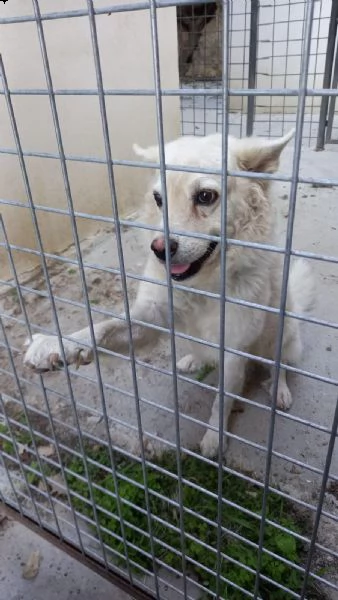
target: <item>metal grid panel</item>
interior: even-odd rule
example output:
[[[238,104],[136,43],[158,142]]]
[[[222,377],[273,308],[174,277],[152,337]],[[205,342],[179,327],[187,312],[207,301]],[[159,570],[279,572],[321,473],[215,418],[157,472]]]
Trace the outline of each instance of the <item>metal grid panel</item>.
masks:
[[[169,587],[169,597],[239,597],[260,598],[263,583],[269,586],[271,597],[303,598],[319,589],[318,597],[338,588],[332,570],[325,571],[314,560],[314,556],[327,557],[335,564],[338,557],[335,544],[321,543],[317,537],[321,517],[337,528],[337,513],[325,502],[327,486],[337,486],[338,474],[331,469],[338,421],[337,404],[329,426],[292,413],[283,413],[276,407],[278,375],[281,368],[329,387],[338,385],[337,378],[329,373],[281,364],[281,353],[285,315],[334,332],[338,327],[336,320],[286,312],[287,285],[291,260],[296,256],[334,267],[338,262],[337,255],[294,249],[293,240],[299,185],[338,185],[337,177],[299,176],[302,141],[317,134],[306,129],[309,103],[312,109],[323,93],[313,76],[316,72],[319,33],[314,51],[313,35],[322,7],[317,1],[299,2],[304,15],[296,19],[302,30],[298,80],[288,92],[286,78],[275,88],[272,77],[264,87],[252,90],[258,108],[260,99],[268,98],[261,121],[273,136],[274,108],[282,111],[282,127],[292,121],[297,125],[292,170],[280,176],[250,173],[251,179],[274,179],[290,187],[285,243],[283,247],[226,239],[227,175],[248,178],[247,172],[227,170],[227,138],[233,116],[224,110],[235,99],[240,113],[239,133],[244,133],[246,102],[250,92],[246,87],[248,62],[246,45],[249,38],[251,12],[249,3],[222,3],[219,33],[223,39],[222,61],[222,84],[213,90],[199,80],[193,96],[190,89],[163,90],[161,86],[157,13],[162,7],[188,4],[159,1],[142,2],[96,8],[91,0],[81,9],[41,15],[38,0],[33,0],[33,14],[0,19],[1,26],[30,21],[36,24],[47,87],[39,90],[9,89],[4,63],[0,63],[3,94],[11,124],[15,148],[1,148],[1,154],[18,156],[28,203],[3,197],[0,204],[29,209],[37,241],[37,250],[11,243],[1,218],[2,250],[6,254],[13,279],[0,281],[14,296],[16,310],[1,309],[1,410],[4,425],[0,431],[2,460],[9,487],[1,488],[1,500],[65,542],[71,542],[84,557],[93,558],[108,571],[118,573],[130,582],[132,593],[142,588],[157,598],[167,598],[163,585]],[[125,265],[123,230],[158,229],[141,221],[120,219],[113,171],[117,164],[128,169],[143,167],[159,169],[164,206],[164,228],[167,262],[169,254],[169,232],[220,242],[222,274],[218,293],[194,289],[189,292],[221,301],[220,337],[226,341],[220,346],[179,331],[175,324],[173,292],[187,289],[170,278],[157,284],[168,288],[168,326],[142,323],[129,307],[130,285],[144,279],[139,270],[129,272]],[[181,410],[179,383],[190,383],[196,395],[206,391],[234,397],[243,405],[268,414],[268,434],[265,445],[228,431],[228,438],[260,454],[265,465],[263,479],[222,461],[223,431],[219,431],[219,455],[216,461],[202,457],[196,450],[181,443],[182,426],[205,426],[204,421]],[[262,364],[275,366],[271,407],[256,402],[251,398],[226,391],[223,352],[252,358],[251,354],[228,346],[225,323],[225,303],[255,308],[280,315],[275,362],[259,357]],[[104,90],[96,20],[100,14],[148,10],[154,69],[154,90]],[[72,339],[64,330],[63,311],[77,310],[85,315],[90,331],[94,367],[89,371],[66,366],[64,372],[48,377],[34,376],[22,368],[21,345],[23,336],[52,331],[31,316],[35,301],[41,298],[54,320],[54,331],[60,339]],[[215,173],[222,177],[222,228],[220,236],[193,234],[171,229],[167,209],[166,168],[173,171]],[[97,85],[95,90],[54,90],[44,30],[46,20],[87,17],[89,23]],[[156,101],[157,134],[160,151],[158,164],[123,160],[112,156],[106,100],[110,95],[153,95]],[[284,263],[280,308],[261,306],[226,294],[226,245],[254,248],[282,255]],[[222,170],[193,168],[182,165],[165,165],[162,102],[166,95],[182,96],[183,102],[192,102],[193,130],[188,132],[183,116],[183,133],[205,134],[218,128],[222,131]],[[58,115],[57,97],[65,95],[95,95],[99,101],[105,154],[104,158],[66,155]],[[14,102],[16,95],[48,96],[57,140],[57,152],[33,151],[22,146]],[[119,276],[130,350],[126,356],[115,351],[96,347],[94,323],[98,317],[118,315],[93,301],[91,289]],[[105,164],[111,200],[110,216],[82,213],[75,209],[68,167],[73,162]],[[29,157],[60,160],[67,204],[65,209],[35,202],[27,166]],[[275,443],[277,417],[291,426],[296,423],[319,432],[327,442],[326,462],[319,467],[305,457],[279,450]],[[218,381],[215,385],[178,373],[176,366],[176,345],[181,339],[215,347],[221,359]],[[118,265],[111,268],[87,258],[78,230],[78,219],[94,220],[113,227]],[[273,461],[278,460],[319,477],[318,494],[312,502],[303,500],[296,491],[279,489],[271,476]],[[62,255],[45,251],[38,218],[43,214],[67,216],[71,227],[75,251]],[[172,365],[149,363],[136,352],[135,332],[138,326],[150,327],[168,336]],[[270,497],[280,498],[314,516],[313,533],[286,526],[269,517],[268,503]],[[301,564],[265,546],[265,530],[272,527],[277,534],[284,532],[305,546]],[[157,374],[172,384],[173,406],[167,407],[140,389],[140,370]],[[249,510],[228,496],[225,483],[230,476],[247,485],[247,493],[262,493],[259,511]],[[143,415],[146,408],[170,415],[174,424],[174,437],[169,440],[143,427]],[[294,590],[264,573],[265,557],[275,560],[276,567],[286,564],[301,575],[301,584]],[[223,522],[225,510],[231,509],[260,523],[255,541]],[[131,383],[109,381],[103,373],[102,352],[111,361],[119,359],[129,364]],[[195,459],[218,476],[215,489],[204,488],[185,469],[183,460]],[[41,259],[40,285],[17,272],[16,259],[19,254],[36,255]],[[109,406],[109,393],[118,394],[134,404],[134,423],[116,417]],[[198,492],[206,500],[211,497],[218,508],[212,518],[184,503],[190,490]],[[80,293],[78,298],[67,296],[67,284],[57,289],[54,276],[77,269]],[[232,81],[231,68],[237,55],[235,36],[239,29],[236,18],[245,18],[241,74]],[[292,5],[286,2],[265,9],[272,11],[265,25],[273,28],[273,38],[276,42],[277,8],[287,9],[286,40],[288,48]],[[256,551],[255,565],[223,548],[228,538]],[[124,428],[138,442],[136,451],[123,449],[113,440],[112,427]],[[149,454],[150,441],[174,452],[171,470]],[[188,515],[216,532],[216,548],[189,527]],[[175,482],[176,496],[169,497],[152,485],[154,472]],[[121,492],[126,481],[132,489],[145,493],[141,506]],[[235,565],[245,575],[250,573],[249,585],[227,576],[229,565]],[[172,511],[173,520],[154,511],[155,498]],[[141,466],[141,479],[135,478],[120,467],[125,464]],[[126,514],[126,509],[143,516],[143,528],[137,527]],[[208,104],[217,101],[216,117],[208,130]],[[80,397],[85,386],[97,396],[96,406],[89,403],[87,396]],[[201,550],[199,559],[190,555],[186,548],[191,541]],[[70,408],[65,414],[54,409],[60,401]],[[103,424],[99,434],[88,425],[94,421]],[[101,524],[103,513],[111,520],[111,528]],[[219,403],[219,420],[223,422],[224,402]],[[147,551],[137,543],[142,537],[148,541]],[[169,553],[178,557],[174,566],[167,559]],[[297,110],[292,120],[287,110],[293,105]],[[158,537],[160,524],[169,536]],[[203,100],[202,109],[193,103],[200,96]],[[212,568],[202,555],[213,557]],[[106,503],[97,501],[99,493],[103,494]],[[281,57],[272,52],[272,64]],[[99,459],[103,447],[107,461]],[[202,130],[194,129],[197,122],[202,123]],[[80,494],[74,481],[82,483]],[[119,523],[118,534],[112,524]]]
[[[303,1],[279,0],[273,3],[268,0],[259,1],[240,0],[231,5],[230,43],[229,54],[229,76],[231,88],[237,89],[254,87],[259,90],[270,89],[278,90],[297,88],[300,74],[304,19],[307,3]],[[221,5],[217,8],[217,3],[212,3],[209,9],[209,4],[183,7],[178,11],[181,51],[180,73],[182,84],[196,88],[216,91],[222,75],[222,59],[221,52],[222,26]],[[297,105],[297,97],[281,93],[278,97],[267,94],[255,99],[255,115],[247,115],[248,98],[243,95],[232,97],[229,104],[229,132],[238,136],[253,132],[258,135],[282,135],[295,124],[295,109]],[[198,94],[182,99],[182,129],[184,134],[205,135],[216,130],[221,131],[222,97],[220,89],[218,94]],[[315,2],[308,77],[308,88],[322,87],[330,17],[331,3],[324,0]],[[306,101],[303,138],[310,145],[317,138],[320,98],[308,97]],[[251,72],[254,84],[250,84]]]

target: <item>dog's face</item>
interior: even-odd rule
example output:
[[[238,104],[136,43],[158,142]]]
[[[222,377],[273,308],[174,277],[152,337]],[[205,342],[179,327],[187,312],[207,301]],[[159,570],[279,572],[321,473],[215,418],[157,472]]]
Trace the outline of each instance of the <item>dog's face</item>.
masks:
[[[189,279],[206,270],[215,262],[219,260],[219,245],[216,241],[184,235],[185,233],[219,236],[221,232],[221,177],[218,175],[166,169],[166,188],[170,235],[169,240],[171,260],[171,277],[178,281]],[[271,229],[270,201],[268,197],[269,181],[236,177],[227,177],[227,237],[244,240],[264,242]],[[278,168],[280,153],[293,135],[293,131],[286,136],[277,140],[269,141],[258,138],[246,138],[241,140],[229,137],[228,150],[228,170],[239,170],[272,173]],[[165,156],[166,164],[205,169],[221,169],[221,136],[217,134],[206,137],[183,137],[165,145]],[[159,229],[163,228],[163,192],[160,173],[158,172],[152,183],[149,198],[157,215],[157,222]],[[165,265],[166,256],[164,235],[161,233],[153,237],[151,248],[157,260]],[[142,148],[134,146],[135,152],[147,160],[159,162],[159,147]]]

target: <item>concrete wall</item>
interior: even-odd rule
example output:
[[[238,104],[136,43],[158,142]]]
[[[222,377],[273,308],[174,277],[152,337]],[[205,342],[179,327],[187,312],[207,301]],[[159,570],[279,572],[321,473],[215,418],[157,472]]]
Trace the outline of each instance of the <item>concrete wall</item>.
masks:
[[[154,88],[149,10],[98,16],[96,17],[105,88]],[[43,21],[54,88],[96,88],[96,81],[88,17]],[[135,142],[145,145],[156,142],[156,120],[155,103],[152,97],[115,97],[108,96],[106,100],[113,157],[117,159],[134,159],[131,146]],[[36,25],[32,22],[1,26],[1,50],[10,88],[46,88]],[[65,153],[100,157],[104,158],[104,147],[98,97],[57,96],[57,104],[64,143]],[[23,148],[28,151],[58,152],[48,96],[32,95],[24,96],[12,95],[13,103]],[[98,215],[112,215],[107,166],[68,161],[68,167],[75,210]],[[59,161],[45,158],[27,158],[26,162],[35,204],[59,208],[67,207],[62,175]],[[158,10],[162,80],[163,87],[175,88],[179,85],[178,74],[176,9],[170,8]],[[116,167],[115,172],[118,199],[121,215],[126,217],[138,210],[148,171],[134,168]],[[45,250],[49,252],[59,252],[72,242],[69,218],[39,211],[38,218]],[[11,243],[36,249],[36,244],[29,209],[0,206]],[[1,199],[27,201],[17,157],[0,154]],[[179,102],[177,98],[166,98],[164,102],[165,132],[168,139],[178,135],[180,128]],[[41,13],[86,8],[85,0],[40,0]],[[0,95],[0,115],[1,147],[15,148],[4,97]],[[32,5],[26,0],[12,0],[1,8],[1,16],[32,14]],[[38,262],[34,257],[17,252],[15,258],[19,270],[27,269]],[[100,226],[97,222],[78,218],[78,225],[81,236],[88,235]],[[0,264],[1,278],[8,274],[8,260],[5,252],[0,250]],[[102,7],[107,4],[101,0],[96,0],[95,7]],[[118,0],[121,5],[128,0]]]

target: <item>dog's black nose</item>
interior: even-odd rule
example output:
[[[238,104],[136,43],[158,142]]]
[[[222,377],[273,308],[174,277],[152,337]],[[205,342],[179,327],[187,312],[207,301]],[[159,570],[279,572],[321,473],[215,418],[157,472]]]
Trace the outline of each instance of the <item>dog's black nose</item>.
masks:
[[[165,248],[165,241],[164,237],[160,237],[153,240],[151,244],[151,248],[159,260],[163,261],[163,263],[166,259]],[[169,240],[170,246],[170,254],[172,258],[176,253],[178,248],[178,242],[172,239]]]

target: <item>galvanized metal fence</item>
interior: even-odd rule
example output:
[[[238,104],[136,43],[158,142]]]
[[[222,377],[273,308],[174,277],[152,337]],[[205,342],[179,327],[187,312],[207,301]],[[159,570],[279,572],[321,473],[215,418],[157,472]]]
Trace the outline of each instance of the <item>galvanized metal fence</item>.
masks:
[[[254,132],[264,135],[278,135],[295,124],[295,97],[283,93],[284,88],[297,88],[300,71],[304,22],[307,2],[297,2],[240,0],[230,7],[229,77],[232,91],[229,102],[231,113],[229,117],[229,131],[235,135],[250,135]],[[185,85],[194,89],[204,89],[206,93],[183,98],[182,129],[185,134],[203,135],[216,130],[222,131],[222,97],[217,92],[217,86],[221,79],[222,69],[221,41],[222,35],[222,10],[219,2],[179,6],[178,14],[180,53],[180,75]],[[315,2],[308,78],[308,88],[335,87],[334,67],[337,20],[337,9],[334,2]],[[331,98],[329,115],[327,114],[329,98],[323,96],[321,112],[318,108],[320,99],[309,95],[306,100],[306,113],[304,117],[303,142],[310,145],[327,126],[326,141],[332,139],[331,126],[335,131],[335,95]],[[276,96],[241,95],[244,88],[274,89]],[[325,147],[322,139],[320,149]]]
[[[30,21],[37,29],[46,83],[45,89],[10,88],[4,63],[0,60],[1,92],[9,116],[14,143],[12,148],[0,148],[0,153],[17,157],[28,202],[1,196],[0,205],[29,210],[36,238],[36,250],[12,242],[1,217],[1,247],[13,277],[2,280],[1,328],[0,451],[3,472],[0,497],[9,510],[97,570],[137,596],[157,598],[331,598],[337,594],[338,474],[335,453],[338,419],[338,404],[330,391],[338,385],[336,374],[328,369],[293,367],[281,363],[282,344],[290,263],[295,256],[316,263],[328,277],[336,277],[337,245],[331,253],[296,249],[293,237],[301,185],[329,191],[338,184],[337,173],[314,176],[312,170],[300,175],[303,139],[314,139],[315,99],[336,97],[337,89],[321,89],[311,59],[314,47],[313,31],[325,2],[274,3],[271,25],[276,28],[275,11],[285,5],[289,15],[294,3],[302,7],[298,85],[273,86],[258,86],[255,59],[258,22],[258,2],[245,3],[244,16],[250,20],[249,69],[239,84],[231,86],[231,61],[237,3],[220,2],[222,78],[212,87],[199,83],[175,89],[162,88],[157,15],[165,7],[176,6],[182,11],[187,1],[153,0],[100,7],[91,0],[82,8],[42,14],[38,0],[32,0],[33,14],[0,17],[1,28]],[[218,295],[201,289],[189,291],[220,301],[219,370],[217,384],[180,374],[176,366],[176,346],[182,339],[211,345],[182,333],[175,328],[174,291],[187,289],[171,279],[169,268],[165,284],[168,295],[168,328],[153,326],[166,336],[171,362],[169,370],[161,361],[140,357],[134,344],[129,287],[144,278],[139,269],[126,269],[126,247],[139,229],[157,230],[139,219],[120,219],[114,173],[115,167],[159,169],[161,183],[166,257],[169,253],[170,226],[166,198],[166,169],[191,173],[191,166],[165,165],[163,102],[170,95],[183,99],[183,134],[189,117],[194,125],[190,133],[208,133],[206,99],[214,101],[212,128],[222,132],[222,169],[212,171],[222,178],[222,235],[201,237],[220,243],[221,275]],[[283,257],[282,285],[279,309],[253,306],[280,315],[274,362],[255,356],[264,365],[275,364],[271,407],[245,395],[232,397],[267,424],[263,443],[238,432],[226,432],[238,451],[229,463],[223,457],[224,431],[220,426],[218,459],[206,458],[182,440],[182,428],[204,428],[204,420],[181,409],[182,384],[190,386],[188,395],[197,400],[217,391],[222,399],[228,394],[223,362],[224,352],[235,352],[227,346],[225,311],[227,302],[246,306],[244,299],[227,297],[226,288],[227,246],[233,244],[278,253]],[[261,245],[227,238],[227,176],[248,177],[247,173],[227,169],[227,142],[232,118],[228,108],[236,97],[240,99],[239,114],[244,123],[244,110],[250,116],[246,131],[277,135],[293,120],[296,130],[291,172],[274,175],[250,173],[251,178],[275,180],[288,187],[285,243],[281,246]],[[154,89],[104,89],[97,22],[101,15],[147,11],[152,45],[154,73]],[[45,35],[47,20],[88,18],[97,85],[95,89],[54,89]],[[108,96],[154,96],[160,160],[154,164],[120,159],[112,151],[106,102]],[[52,332],[42,321],[42,310],[52,315],[53,331],[60,339],[72,339],[68,332],[73,310],[86,314],[93,351],[93,367],[79,371],[69,366],[62,348],[64,371],[53,375],[32,374],[22,367],[22,345],[25,335]],[[99,101],[105,158],[66,154],[58,113],[58,96],[95,96]],[[115,311],[94,304],[91,292],[118,278],[129,339],[129,356],[96,348],[94,325],[98,317],[117,316]],[[68,166],[73,162],[106,164],[112,212],[107,216],[76,211]],[[16,96],[48,96],[58,149],[53,153],[24,147],[15,109]],[[281,368],[294,374],[312,390],[312,404],[321,384],[326,420],[316,411],[284,413],[276,407],[278,376]],[[30,179],[29,159],[33,157],[59,161],[67,204],[65,209],[36,202]],[[95,220],[114,229],[104,235],[116,245],[117,267],[107,266],[86,253],[78,228],[79,219]],[[46,251],[39,218],[43,215],[66,216],[72,231],[73,251],[60,254]],[[295,443],[295,453],[275,442],[280,422],[290,431],[315,432],[324,448],[313,463],[313,449],[300,453],[301,441]],[[288,315],[308,323],[313,338],[320,329],[334,358],[338,321],[333,314],[320,316]],[[40,258],[40,272],[28,276],[18,272],[17,257],[23,254]],[[118,359],[126,366],[128,375],[117,382],[107,376],[100,351],[108,357],[110,371]],[[281,98],[284,109],[290,97],[295,103],[295,114],[283,111],[276,131],[272,107],[275,98]],[[114,415],[111,393],[130,403],[130,420]],[[257,129],[254,107],[259,98],[271,98],[261,115],[269,131]],[[278,460],[293,477],[293,486],[277,482],[273,467]],[[116,431],[124,430],[137,443],[134,450],[117,442]],[[171,418],[172,437],[158,434],[156,420]],[[324,237],[337,226],[329,211],[318,236]],[[203,108],[198,118],[186,103],[202,97]],[[172,405],[166,407],[158,397],[169,384]],[[260,457],[253,470],[246,459],[255,453]],[[307,477],[312,478],[313,495],[304,493]],[[155,418],[144,427],[144,411],[155,413]],[[156,457],[156,444],[171,453]],[[219,402],[219,423],[223,422],[224,402]],[[73,288],[69,282],[75,271],[79,280]],[[311,131],[303,132],[310,114]],[[56,287],[56,277],[64,278],[63,286]],[[80,289],[77,299],[66,291]],[[32,312],[39,301],[45,301],[37,313]],[[151,392],[159,378],[166,382]],[[203,123],[203,131],[195,131],[196,123]],[[97,236],[93,245],[105,243]],[[311,220],[311,207],[304,213]],[[289,53],[287,36],[285,54]]]

